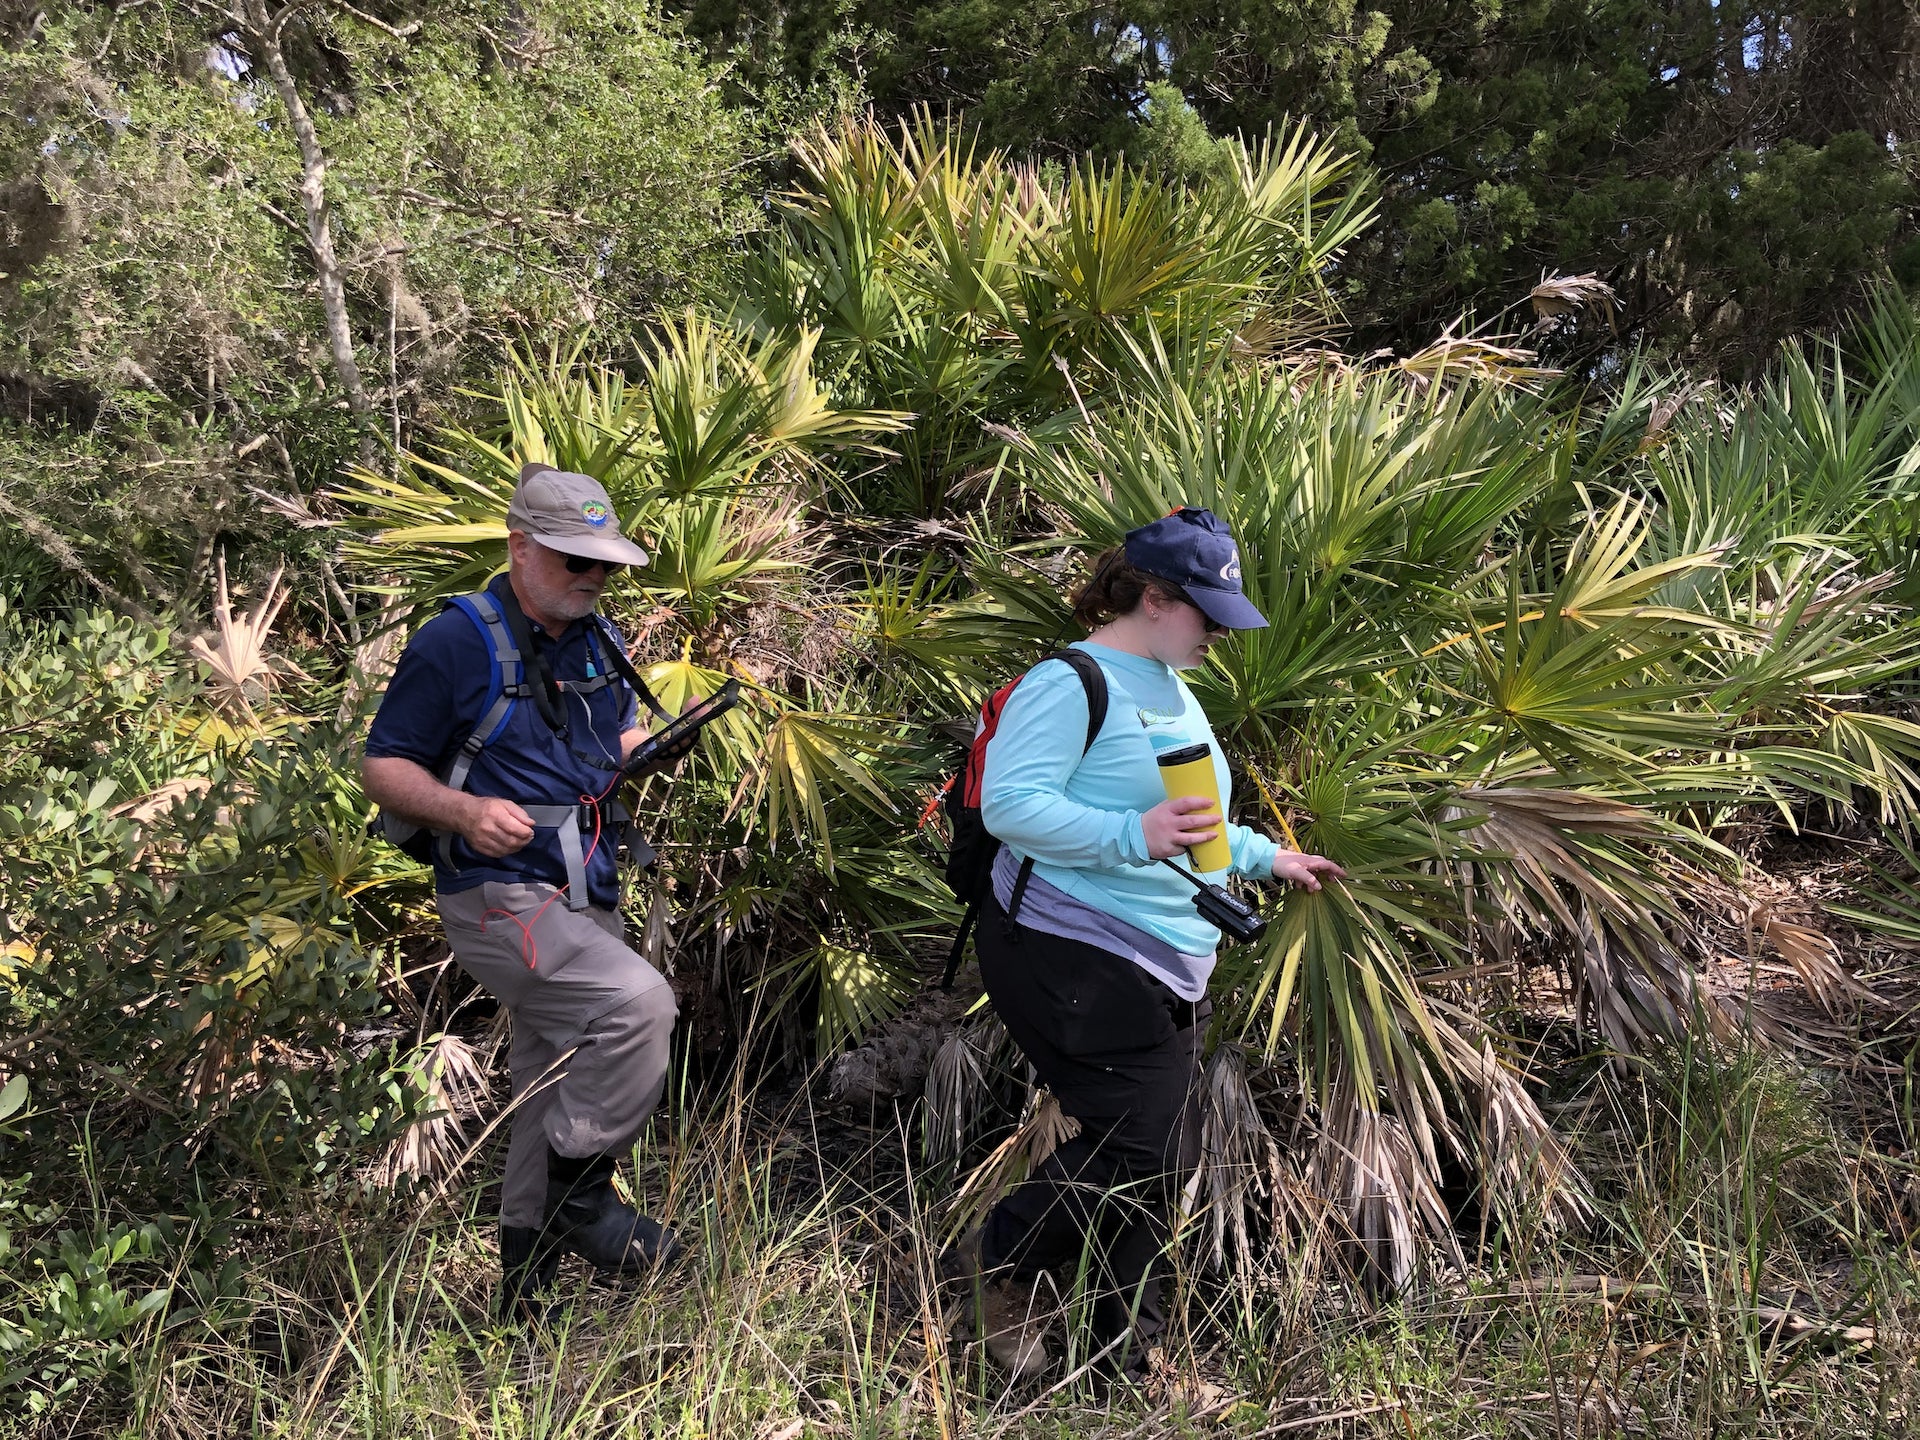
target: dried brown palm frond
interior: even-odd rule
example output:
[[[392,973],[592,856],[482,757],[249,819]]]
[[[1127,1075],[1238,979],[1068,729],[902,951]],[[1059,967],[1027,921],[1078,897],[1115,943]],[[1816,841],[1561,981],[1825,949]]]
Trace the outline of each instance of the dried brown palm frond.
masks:
[[[924,1143],[927,1160],[935,1162],[958,1157],[988,1095],[987,1070],[993,1054],[1006,1042],[1005,1030],[998,1018],[989,1013],[973,1026],[956,1029],[938,1045],[928,1069],[925,1090],[926,1112]]]
[[[1223,1042],[1205,1066],[1201,1097],[1201,1160],[1182,1192],[1182,1212],[1206,1225],[1210,1238],[1210,1261],[1213,1268],[1245,1278],[1253,1270],[1255,1255],[1252,1234],[1252,1216],[1263,1210],[1268,1230],[1277,1232],[1282,1226],[1282,1212],[1294,1193],[1286,1183],[1281,1150],[1257,1104],[1248,1076],[1246,1055],[1240,1047]]]
[[[1522,347],[1498,344],[1493,340],[1453,334],[1451,328],[1414,355],[1401,360],[1393,367],[1407,377],[1416,390],[1423,393],[1444,383],[1468,380],[1504,386],[1529,386],[1558,375],[1560,371],[1536,365],[1536,352]]]
[[[1837,945],[1828,935],[1811,925],[1801,924],[1782,915],[1771,903],[1755,897],[1750,921],[1761,937],[1785,959],[1823,1010],[1836,1017],[1857,1011],[1861,1006],[1878,1003],[1874,992],[1854,978],[1842,965]]]
[[[474,1112],[487,1090],[487,1078],[472,1047],[456,1035],[440,1034],[416,1050],[406,1067],[413,1081],[426,1095],[427,1111],[396,1140],[374,1170],[377,1183],[390,1186],[406,1178],[429,1180],[446,1178],[468,1150],[468,1139],[460,1115]]]
[[[149,854],[152,847],[152,827],[157,819],[190,796],[204,795],[211,789],[213,782],[208,776],[184,776],[168,780],[147,793],[113,807],[109,812],[113,816],[131,821],[135,828],[136,844],[129,862],[137,865]]]
[[[1679,954],[1656,923],[1618,923],[1614,914],[1582,901],[1576,935],[1578,965],[1573,976],[1574,1008],[1585,1028],[1619,1056],[1639,1052],[1652,1040],[1676,1038],[1685,1031],[1688,1016],[1701,1012],[1711,1023],[1719,1017],[1715,1009],[1696,1009],[1702,993],[1697,967]]]
[[[966,1179],[951,1201],[945,1224],[948,1242],[981,1222],[992,1205],[1040,1166],[1061,1143],[1079,1134],[1080,1122],[1062,1113],[1058,1100],[1045,1088],[1036,1088],[1029,1096],[1020,1124]]]
[[[1461,1088],[1474,1107],[1474,1144],[1486,1193],[1500,1212],[1509,1218],[1536,1218],[1550,1230],[1583,1227],[1592,1215],[1591,1189],[1566,1148],[1512,1068],[1502,1061],[1485,1035],[1477,1047],[1453,1026],[1440,1026],[1440,1032]]]
[[[1704,382],[1679,384],[1655,404],[1650,412],[1645,433],[1634,453],[1641,455],[1649,454],[1665,443],[1674,420],[1694,398],[1710,392],[1711,386]]]
[[[1463,1264],[1448,1211],[1432,1179],[1438,1168],[1433,1156],[1421,1154],[1410,1130],[1396,1117],[1382,1112],[1356,1092],[1351,1078],[1340,1077],[1322,1112],[1319,1135],[1304,1175],[1304,1189],[1324,1200],[1335,1227],[1331,1235],[1337,1249],[1358,1263],[1351,1266],[1365,1282],[1398,1290],[1411,1280],[1418,1257],[1434,1249]]]
[[[229,714],[252,718],[254,705],[263,701],[287,666],[267,652],[267,642],[277,615],[288,597],[281,584],[283,567],[275,567],[252,608],[243,615],[235,616],[223,553],[217,561],[213,640],[202,634],[189,638],[188,650],[207,668],[209,694],[216,707]]]
[[[1695,898],[1703,910],[1744,941],[1746,982],[1744,995],[1723,994],[1722,1005],[1743,1009],[1762,965],[1761,955],[1768,950],[1782,958],[1808,995],[1830,1020],[1854,1020],[1863,1008],[1884,1004],[1880,996],[1853,976],[1843,965],[1837,944],[1816,924],[1814,916],[1794,914],[1800,908],[1790,894],[1770,896],[1755,888],[1763,881],[1756,879],[1737,885],[1718,883],[1702,885]],[[1801,1038],[1790,1028],[1762,1027],[1791,1043]]]
[[[337,716],[343,726],[351,720],[365,696],[383,689],[396,664],[407,638],[404,603],[391,598],[382,608],[369,633],[354,647],[348,663],[347,678]]]
[[[250,1068],[254,1050],[252,1039],[236,1027],[217,1026],[210,1015],[202,1015],[195,1025],[196,1045],[195,1057],[189,1068],[187,1092],[189,1099],[198,1106],[216,1102],[228,1095],[237,1070]]]
[[[211,788],[213,781],[207,776],[185,776],[169,780],[140,796],[113,807],[109,813],[116,817],[129,819],[138,824],[146,824],[165,812],[187,796],[204,794]]]
[[[1536,318],[1536,328],[1544,327],[1556,320],[1584,309],[1596,310],[1611,320],[1616,297],[1613,287],[1594,273],[1572,276],[1549,276],[1543,271],[1541,280],[1529,293],[1528,298]]]
[[[1456,797],[1450,817],[1480,816],[1480,823],[1466,833],[1481,857],[1461,868],[1467,916],[1490,933],[1502,919],[1520,932],[1541,935],[1556,931],[1573,942],[1579,955],[1572,978],[1577,1010],[1591,1031],[1610,1047],[1629,1052],[1649,1037],[1678,1035],[1699,991],[1696,970],[1677,950],[1668,932],[1682,923],[1674,889],[1684,882],[1650,853],[1664,833],[1652,813],[1614,798],[1559,789],[1513,786],[1464,790]]]

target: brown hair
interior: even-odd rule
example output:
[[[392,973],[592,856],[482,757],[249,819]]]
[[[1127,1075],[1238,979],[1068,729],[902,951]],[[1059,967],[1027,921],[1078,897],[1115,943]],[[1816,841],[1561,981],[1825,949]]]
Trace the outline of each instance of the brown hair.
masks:
[[[1096,559],[1091,579],[1073,596],[1073,619],[1084,628],[1091,630],[1111,619],[1131,613],[1138,608],[1146,594],[1151,591],[1170,604],[1185,600],[1171,583],[1137,568],[1125,560],[1123,547],[1112,547]]]

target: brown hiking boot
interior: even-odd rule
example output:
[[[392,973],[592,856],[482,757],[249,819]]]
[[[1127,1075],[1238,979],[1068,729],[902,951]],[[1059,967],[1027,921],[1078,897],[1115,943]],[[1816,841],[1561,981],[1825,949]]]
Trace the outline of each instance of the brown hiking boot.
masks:
[[[1048,1362],[1045,1344],[1045,1313],[1038,1283],[1009,1281],[985,1282],[978,1293],[977,1311],[981,1342],[994,1362],[1016,1380],[1030,1379],[1045,1371]]]
[[[1034,1281],[1018,1282],[986,1268],[981,1253],[982,1229],[976,1226],[939,1257],[938,1268],[940,1282],[961,1291],[965,1298],[958,1319],[979,1339],[994,1362],[1015,1379],[1026,1379],[1041,1373],[1048,1364],[1044,1341],[1045,1325],[1037,1286]]]

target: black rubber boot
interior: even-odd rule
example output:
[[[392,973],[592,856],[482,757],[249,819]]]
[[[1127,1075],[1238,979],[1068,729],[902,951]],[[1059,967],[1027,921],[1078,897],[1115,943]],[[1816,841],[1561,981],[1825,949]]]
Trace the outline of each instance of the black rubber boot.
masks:
[[[613,1187],[614,1155],[608,1154],[577,1158],[563,1156],[549,1149],[546,1232],[553,1244],[587,1260],[604,1274],[631,1275],[645,1273],[660,1263],[673,1261],[680,1248],[672,1233],[619,1199]]]
[[[557,1278],[561,1257],[561,1248],[550,1242],[542,1243],[543,1232],[538,1228],[502,1225],[499,1230],[499,1247],[502,1265],[502,1280],[495,1297],[495,1315],[503,1323],[546,1324],[553,1308],[546,1296]]]

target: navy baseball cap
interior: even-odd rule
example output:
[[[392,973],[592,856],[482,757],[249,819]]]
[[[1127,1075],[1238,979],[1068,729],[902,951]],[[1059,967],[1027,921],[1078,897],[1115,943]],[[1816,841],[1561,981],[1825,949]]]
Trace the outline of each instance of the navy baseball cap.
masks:
[[[1244,594],[1237,546],[1223,521],[1207,509],[1182,507],[1163,518],[1127,533],[1123,550],[1128,563],[1143,572],[1176,585],[1216,625],[1235,630],[1266,628],[1269,622]]]

